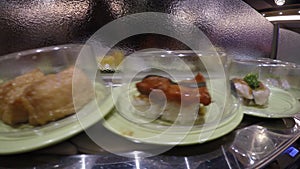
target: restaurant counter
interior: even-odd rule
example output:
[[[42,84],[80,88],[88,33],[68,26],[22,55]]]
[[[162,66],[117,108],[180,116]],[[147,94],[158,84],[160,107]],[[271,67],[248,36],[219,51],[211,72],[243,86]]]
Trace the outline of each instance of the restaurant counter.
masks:
[[[161,154],[145,158],[139,157],[148,151],[135,151],[134,146],[130,147],[121,147],[125,145],[119,145],[118,149],[122,152],[118,156],[108,152],[96,144],[83,132],[61,143],[42,149],[27,153],[15,155],[4,155],[0,156],[0,168],[76,168],[91,169],[110,168],[114,169],[149,168],[220,168],[280,168],[298,168],[299,164],[299,158],[300,140],[298,139],[300,135],[299,128],[300,122],[297,116],[294,118],[270,119],[253,117],[245,115],[241,123],[235,130],[224,136],[214,140],[205,143],[183,146],[176,146]],[[253,128],[259,128],[262,135],[256,134],[254,138],[246,132]],[[243,139],[249,147],[243,147],[243,149],[238,149],[236,139]],[[108,131],[105,135],[110,133],[111,137],[117,139],[125,139]],[[275,135],[262,138],[267,131]],[[140,146],[144,144],[141,143],[132,143]],[[136,158],[128,158],[131,156],[136,156]]]

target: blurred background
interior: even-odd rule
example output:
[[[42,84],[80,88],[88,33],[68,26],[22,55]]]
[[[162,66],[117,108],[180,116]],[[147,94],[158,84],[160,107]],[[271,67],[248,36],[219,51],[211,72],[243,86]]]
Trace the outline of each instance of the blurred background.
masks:
[[[300,0],[295,0],[0,0],[0,57],[10,53],[56,45],[69,44],[83,44],[98,30],[110,22],[127,15],[144,12],[163,12],[185,20],[188,25],[193,24],[203,31],[218,51],[223,52],[236,58],[269,58],[292,62],[300,64]],[[135,161],[120,160],[105,156],[101,159],[95,156],[88,158],[85,154],[70,158],[62,155],[75,155],[81,152],[88,154],[98,153],[107,154],[104,150],[97,147],[84,132],[50,148],[42,149],[29,155],[25,154],[18,156],[1,156],[0,163],[3,167],[12,166],[34,168],[55,168],[68,166],[64,168],[77,168],[82,165],[82,168],[88,168],[84,164],[99,164],[99,169],[103,163],[121,162],[127,161],[124,165],[119,165],[114,168],[134,168]],[[188,158],[199,168],[224,168],[229,166],[228,157],[223,158],[223,149],[229,146],[233,140],[234,133],[196,148],[196,146],[179,147],[166,153],[165,155],[173,155],[186,156],[187,152],[191,156],[200,154],[205,159],[202,164],[198,158]],[[157,34],[141,34],[124,39],[115,46],[129,53],[146,48],[156,48],[176,50],[188,49],[186,45],[173,38]],[[270,119],[246,117],[237,129],[240,129],[249,125],[257,124],[274,127],[291,129],[295,124],[294,119]],[[188,161],[186,157],[177,159],[172,157],[161,158],[159,157],[140,162],[141,164],[163,166],[170,167],[170,163],[176,163],[170,168],[183,168]],[[292,157],[275,154],[280,164],[285,165],[294,163],[300,166],[300,156]],[[8,70],[12,72],[20,69],[14,65],[14,60],[9,64],[2,64],[0,74]],[[209,157],[216,157],[215,152],[208,154],[216,149],[222,157],[210,162]],[[295,141],[295,150],[300,149],[300,139],[296,140],[290,140],[290,144]],[[36,64],[35,57],[30,55],[29,59],[33,58],[31,63]],[[53,154],[58,156],[42,156],[38,154]],[[36,167],[40,164],[44,164],[49,167]],[[57,61],[57,65],[61,65],[60,59],[53,60]],[[298,75],[299,70],[293,74]],[[219,166],[221,162],[225,167]]]
[[[155,12],[163,12],[184,18],[190,23],[197,25],[207,36],[218,50],[223,51],[235,57],[265,57],[274,58],[300,63],[298,53],[300,53],[300,2],[296,0],[204,0],[166,0],[162,1],[152,0],[41,0],[4,0],[0,2],[0,55],[36,48],[54,45],[73,43],[84,43],[94,33],[104,25],[118,18],[131,14],[150,11]],[[151,47],[156,47],[164,49],[185,49],[186,47],[175,40],[165,36],[150,34],[143,34],[145,35],[134,36],[124,40],[117,45],[122,48],[129,51],[133,51]]]

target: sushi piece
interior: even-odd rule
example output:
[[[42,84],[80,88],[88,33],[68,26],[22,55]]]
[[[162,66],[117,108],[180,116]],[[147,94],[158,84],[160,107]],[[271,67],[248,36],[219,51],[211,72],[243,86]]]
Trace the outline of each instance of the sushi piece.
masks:
[[[244,99],[243,100],[245,105],[252,105],[261,106],[265,106],[268,104],[268,100],[270,95],[270,89],[260,81],[258,80],[258,76],[257,74],[249,73],[243,79],[237,78],[233,78],[232,80],[232,84],[233,82],[236,91],[238,95],[239,96]]]
[[[252,92],[254,99],[255,104],[260,105],[266,105],[268,103],[268,99],[270,95],[270,89],[264,85],[264,84],[260,82],[259,87],[257,89],[253,90],[252,91]]]
[[[206,106],[210,104],[211,102],[211,97],[206,86],[206,82],[204,76],[199,73],[195,76],[194,80],[188,80],[182,81],[178,83],[173,82],[169,79],[165,77],[152,75],[148,76],[147,76],[140,82],[136,84],[136,86],[139,92],[143,95],[144,95],[148,96],[152,91],[157,90],[161,90],[166,96],[169,101],[173,101],[185,104],[188,104],[196,101]]]
[[[242,79],[241,79],[236,78],[232,79],[232,81],[237,92],[237,94],[243,98],[250,100],[254,99],[252,92],[252,90],[250,86]]]
[[[139,94],[134,100],[134,106],[141,108],[141,107],[145,106],[148,111],[151,107],[151,103],[153,103],[152,107],[155,112],[142,113],[142,116],[147,117],[157,117],[163,120],[174,123],[183,124],[188,124],[204,122],[203,121],[205,113],[205,106],[207,106],[212,102],[211,97],[206,86],[206,82],[204,77],[202,74],[198,73],[193,80],[187,80],[176,83],[168,78],[160,76],[153,75],[147,76],[140,82],[136,84],[136,87],[139,93]]]

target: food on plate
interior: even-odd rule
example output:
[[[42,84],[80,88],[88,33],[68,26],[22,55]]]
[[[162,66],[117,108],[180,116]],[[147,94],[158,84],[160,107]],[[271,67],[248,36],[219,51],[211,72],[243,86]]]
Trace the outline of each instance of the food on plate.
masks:
[[[23,75],[19,76],[12,80],[4,83],[0,86],[0,120],[2,119],[5,123],[10,124],[14,124],[18,123],[27,122],[28,120],[28,112],[21,103],[20,100],[23,96],[23,93],[25,89],[33,83],[37,81],[42,80],[44,77],[44,73],[39,70],[40,69],[36,69],[34,70],[29,72]]]
[[[250,73],[243,78],[244,79],[238,78],[233,78],[232,81],[236,90],[238,95],[242,98],[245,105],[265,106],[267,105],[270,94],[270,89],[264,84],[260,81],[258,79],[258,74]]]
[[[146,76],[142,81],[137,83],[136,87],[139,93],[135,98],[133,103],[136,108],[141,112],[145,112],[145,110],[150,108],[150,110],[145,113],[141,113],[142,116],[155,118],[156,117],[169,122],[183,124],[197,123],[202,121],[205,114],[205,106],[207,106],[212,102],[211,97],[206,86],[206,81],[204,77],[201,73],[198,73],[193,80],[186,80],[176,83],[168,78],[154,75]],[[151,103],[153,104],[151,108]]]
[[[111,71],[115,71],[119,65],[120,65],[124,58],[124,53],[120,50],[113,50],[110,54],[100,57],[97,58],[98,66],[99,67],[101,71],[105,71],[109,72]]]
[[[74,66],[59,73],[49,75],[41,81],[39,81],[29,86],[24,92],[24,96],[22,100],[23,104],[29,112],[29,123],[33,125],[42,125],[48,122],[57,120],[69,115],[75,113],[73,102],[72,85],[72,81]],[[74,79],[73,84],[81,90],[81,95],[74,98],[77,99],[78,106],[81,107],[85,104],[91,99],[92,93],[92,87],[90,82],[84,74],[80,71],[76,71],[78,78]]]
[[[1,101],[1,105],[4,105],[5,109],[1,108],[0,110],[2,115],[1,118],[3,122],[10,125],[14,125],[20,123],[28,123],[34,126],[43,125],[49,122],[58,120],[67,116],[75,113],[75,109],[73,103],[73,99],[77,99],[77,104],[79,108],[82,107],[92,99],[92,85],[84,73],[73,67],[67,69],[55,74],[44,75],[39,69],[20,76],[0,86]],[[73,84],[78,86],[82,92],[80,96],[74,96],[72,93],[72,81],[73,73],[76,69],[79,78],[74,79]],[[12,84],[10,90],[6,90],[7,84]],[[7,95],[11,95],[11,99],[7,99]]]

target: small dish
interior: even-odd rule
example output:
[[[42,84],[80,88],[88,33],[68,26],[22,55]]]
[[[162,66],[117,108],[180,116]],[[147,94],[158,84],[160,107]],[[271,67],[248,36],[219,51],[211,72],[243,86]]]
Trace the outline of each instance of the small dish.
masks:
[[[229,71],[230,73],[230,79],[237,78],[243,78],[250,73],[258,75],[258,80],[262,82],[270,91],[267,103],[261,106],[255,105],[247,105],[242,101],[241,105],[244,110],[244,113],[250,115],[269,118],[277,118],[292,117],[296,114],[300,112],[300,106],[299,102],[300,96],[300,76],[299,78],[300,71],[300,67],[294,63],[286,62],[278,60],[274,60],[265,58],[261,58],[259,59],[233,59],[231,63]],[[241,100],[245,100],[242,97]]]
[[[219,138],[229,133],[235,129],[239,125],[243,118],[243,113],[237,104],[232,104],[233,108],[228,117],[228,115],[220,121],[220,119],[214,119],[210,125],[204,124],[200,126],[197,126],[194,128],[190,126],[176,126],[172,125],[166,126],[158,125],[154,123],[148,123],[144,125],[139,123],[142,120],[135,116],[131,116],[134,118],[128,119],[123,114],[118,111],[127,111],[125,110],[121,110],[113,109],[113,111],[104,118],[103,123],[104,127],[116,134],[126,138],[134,142],[140,143],[144,143],[160,145],[187,145],[203,143],[209,141]],[[119,96],[123,96],[124,90],[124,86],[122,87],[118,87],[113,89],[112,95]],[[126,103],[124,103],[123,107],[126,107]]]
[[[233,116],[229,119],[221,126],[215,126],[214,129],[208,130],[195,130],[191,132],[185,132],[187,133],[180,132],[176,134],[174,132],[165,132],[161,130],[157,130],[149,128],[146,128],[135,123],[129,121],[123,117],[114,109],[109,116],[104,119],[103,125],[109,130],[116,134],[124,137],[134,142],[140,143],[144,143],[162,145],[187,145],[198,144],[213,140],[221,137],[229,133],[235,129],[239,125],[243,118],[243,113],[240,108],[235,111]]]
[[[155,115],[150,117],[144,115],[140,115],[141,111],[137,110],[137,108],[133,105],[132,101],[139,93],[133,83],[130,87],[129,92],[126,85],[115,89],[116,90],[121,90],[123,91],[121,95],[119,95],[116,106],[118,113],[124,118],[131,122],[148,129],[159,130],[163,131],[168,129],[170,133],[171,132],[177,133],[186,132],[188,129],[190,133],[191,132],[199,130],[205,131],[206,130],[210,130],[216,127],[216,126],[220,127],[228,122],[228,120],[231,120],[234,115],[239,107],[238,100],[232,95],[230,100],[226,106],[227,107],[223,107],[222,103],[223,101],[222,92],[218,91],[211,91],[213,97],[213,101],[210,105],[206,106],[203,110],[205,111],[205,115],[195,122],[180,124],[164,120]],[[212,83],[217,83],[216,81]]]
[[[104,126],[113,132],[134,141],[154,144],[171,145],[183,145],[200,143],[217,138],[233,130],[241,121],[242,117],[237,99],[231,94],[227,71],[227,60],[226,55],[220,55],[216,52],[188,51],[162,51],[142,51],[131,54],[124,59],[120,73],[117,75],[120,80],[121,86],[113,90],[112,95],[115,101],[116,109],[104,121]],[[171,81],[171,84],[177,84],[181,81],[188,80],[192,81],[199,74],[204,80],[204,86],[209,92],[212,101],[205,106],[198,107],[201,102],[201,98],[196,104],[187,106],[177,112],[170,106],[174,106],[174,102],[170,102],[169,109],[171,111],[162,111],[163,115],[154,119],[147,118],[148,108],[141,110],[145,116],[143,117],[136,113],[135,108],[131,101],[135,96],[140,94],[137,90],[135,84],[141,81],[146,77],[157,76],[167,78]],[[194,112],[200,114],[200,123],[194,121],[195,116]],[[190,89],[201,88],[198,83],[192,87],[187,87]],[[144,95],[140,97],[150,98],[150,95]],[[203,117],[202,112],[201,107],[205,108]],[[176,101],[177,106],[182,104]],[[181,118],[184,116],[188,116],[188,118]],[[189,111],[191,107],[194,111]],[[159,111],[157,108],[153,111]],[[159,118],[163,116],[166,118]],[[168,121],[167,118],[172,119]],[[167,104],[169,103],[167,98]]]
[[[112,109],[113,105],[110,95],[109,90],[106,89],[106,86],[96,80],[94,91],[97,96],[97,101],[91,101],[85,105],[76,113],[41,126],[33,126],[26,123],[14,126],[14,127],[6,124],[0,120],[0,154],[13,154],[26,152],[34,150],[54,144],[64,140],[84,130],[84,128],[92,125],[101,119]],[[77,58],[83,46],[79,44],[66,44],[68,45],[63,45],[40,48],[10,54],[0,57],[0,80],[3,82],[13,79],[16,77],[34,69],[39,68],[44,74],[60,72],[70,66],[74,66]],[[96,111],[100,108],[102,112]]]

